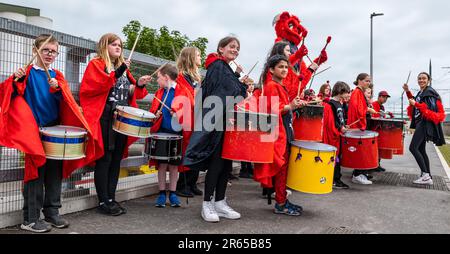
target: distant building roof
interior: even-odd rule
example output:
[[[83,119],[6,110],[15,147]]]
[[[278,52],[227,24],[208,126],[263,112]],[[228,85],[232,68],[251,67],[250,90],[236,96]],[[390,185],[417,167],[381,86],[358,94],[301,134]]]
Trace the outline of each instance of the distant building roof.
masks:
[[[0,3],[0,12],[10,12],[22,14],[26,16],[40,16],[40,9],[27,7],[15,5]]]

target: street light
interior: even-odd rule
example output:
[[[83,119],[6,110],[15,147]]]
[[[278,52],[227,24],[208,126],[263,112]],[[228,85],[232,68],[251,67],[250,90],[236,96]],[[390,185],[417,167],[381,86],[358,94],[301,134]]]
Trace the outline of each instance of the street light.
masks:
[[[371,30],[370,47],[370,75],[372,79],[372,83],[374,83],[373,74],[373,18],[377,16],[382,16],[385,14],[381,13],[375,13],[375,12],[370,15],[371,23]]]

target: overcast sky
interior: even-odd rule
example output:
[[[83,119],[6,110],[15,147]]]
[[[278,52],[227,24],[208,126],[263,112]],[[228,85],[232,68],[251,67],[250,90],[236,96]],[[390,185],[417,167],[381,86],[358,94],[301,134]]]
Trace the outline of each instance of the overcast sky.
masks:
[[[172,30],[178,30],[192,39],[202,36],[209,39],[208,52],[214,51],[220,38],[234,33],[241,39],[241,54],[237,61],[248,70],[256,61],[260,61],[258,68],[252,75],[255,79],[260,71],[267,54],[276,37],[272,23],[274,16],[284,11],[288,11],[298,16],[309,31],[307,43],[312,58],[317,57],[329,34],[334,38],[328,49],[329,60],[321,69],[332,66],[330,70],[320,75],[314,82],[315,90],[328,79],[333,83],[340,80],[351,84],[360,72],[370,72],[370,12],[381,12],[386,15],[374,18],[374,75],[375,91],[388,90],[393,96],[392,101],[399,100],[402,85],[406,80],[409,70],[413,72],[409,87],[417,87],[416,76],[421,71],[428,71],[429,60],[432,59],[435,87],[450,89],[450,69],[441,69],[450,66],[450,18],[448,14],[450,2],[446,0],[397,0],[393,1],[383,0],[372,1],[364,0],[341,0],[337,1],[325,0],[176,0],[137,0],[121,1],[113,0],[103,1],[79,0],[75,1],[27,0],[3,0],[1,2],[32,7],[41,9],[41,16],[53,18],[53,29],[97,41],[101,35],[107,32],[115,32],[123,37],[121,30],[130,20],[138,20],[145,26],[156,28],[166,25]],[[450,93],[442,93],[447,108],[449,105]]]

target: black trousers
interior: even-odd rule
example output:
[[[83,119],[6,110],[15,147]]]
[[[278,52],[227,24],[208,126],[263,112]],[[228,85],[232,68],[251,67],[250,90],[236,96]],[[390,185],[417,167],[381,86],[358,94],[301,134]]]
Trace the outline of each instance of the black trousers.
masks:
[[[240,174],[253,174],[253,167],[252,163],[248,162],[241,162],[241,167]]]
[[[37,179],[30,181],[25,184],[23,189],[24,203],[23,211],[24,221],[29,222],[34,222],[39,221],[41,209],[46,218],[59,215],[59,208],[61,208],[61,197],[62,175],[62,165],[63,161],[47,159],[46,164],[38,169],[39,176]]]
[[[222,159],[222,153],[223,137],[222,140],[214,152],[209,159],[207,166],[207,171],[205,181],[204,201],[211,201],[215,191],[215,201],[222,201],[225,197],[226,190],[228,182],[229,176],[232,170],[232,161],[230,160]]]
[[[177,184],[177,190],[182,191],[186,190],[190,190],[195,187],[196,187],[199,176],[199,170],[190,170],[186,172],[184,172],[179,174],[179,178]]]
[[[412,138],[409,149],[412,154],[414,157],[420,168],[422,173],[427,173],[431,174],[430,169],[430,162],[426,152],[426,134],[425,132],[426,130],[420,122],[418,125],[417,123],[416,129]]]
[[[100,121],[101,125],[104,149],[104,156],[96,161],[94,180],[99,203],[103,203],[111,200],[115,200],[115,194],[117,187],[120,171],[120,163],[122,159],[123,153],[127,143],[127,136],[114,131],[112,128],[112,108],[107,103]]]

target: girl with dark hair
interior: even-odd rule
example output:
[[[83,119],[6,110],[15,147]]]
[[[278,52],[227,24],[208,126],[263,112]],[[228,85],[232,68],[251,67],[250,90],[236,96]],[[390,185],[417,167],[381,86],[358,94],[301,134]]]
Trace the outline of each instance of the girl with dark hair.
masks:
[[[227,105],[227,97],[231,97],[246,96],[246,87],[239,79],[240,75],[232,70],[229,63],[233,61],[238,57],[240,49],[240,43],[238,39],[230,36],[223,39],[218,43],[217,53],[213,53],[207,56],[205,67],[207,71],[206,75],[202,83],[200,94],[197,94],[195,105],[195,129],[192,135],[183,160],[184,165],[189,167],[193,170],[207,170],[205,182],[204,200],[201,214],[203,219],[208,222],[219,222],[219,217],[224,217],[230,219],[238,219],[242,216],[230,207],[226,201],[225,195],[228,181],[228,177],[232,169],[232,161],[221,158],[224,135],[224,120],[227,110],[233,109],[235,105]],[[212,108],[200,108],[206,100],[214,97],[219,98],[222,103],[222,107],[217,110],[217,104]],[[203,119],[210,119],[206,121],[213,126],[205,126]],[[213,113],[213,119],[207,118]]]
[[[429,159],[426,153],[426,142],[431,141],[437,146],[441,146],[445,144],[445,140],[442,127],[442,123],[445,119],[445,111],[443,107],[441,98],[437,92],[430,86],[431,76],[427,73],[423,72],[418,75],[418,83],[420,90],[416,96],[414,97],[409,89],[408,85],[404,84],[403,88],[407,95],[410,105],[408,108],[408,115],[411,120],[411,124],[410,128],[415,130],[409,149],[415,158],[421,170],[421,175],[414,183],[416,184],[429,185],[433,184],[430,168],[430,164]]]

